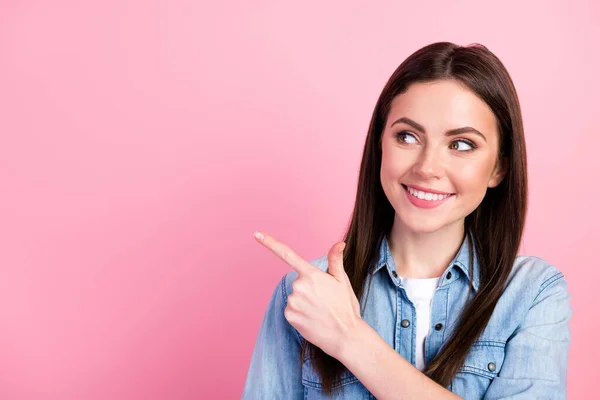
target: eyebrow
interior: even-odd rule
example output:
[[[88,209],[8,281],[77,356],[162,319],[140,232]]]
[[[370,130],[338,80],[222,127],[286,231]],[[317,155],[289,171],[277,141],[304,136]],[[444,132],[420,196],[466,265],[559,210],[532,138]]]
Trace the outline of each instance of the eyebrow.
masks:
[[[446,132],[445,136],[452,136],[461,134],[466,133],[474,133],[480,136],[487,142],[487,140],[483,134],[479,131],[469,126],[453,129]],[[411,126],[415,129],[419,131],[424,134],[426,134],[425,128],[420,124],[406,117],[400,118],[390,125],[390,128],[394,126],[395,124],[400,123],[404,123]]]

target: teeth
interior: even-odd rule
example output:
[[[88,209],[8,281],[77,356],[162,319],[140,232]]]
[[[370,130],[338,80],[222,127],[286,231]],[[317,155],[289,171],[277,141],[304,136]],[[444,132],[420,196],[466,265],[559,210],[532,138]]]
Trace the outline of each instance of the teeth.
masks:
[[[436,201],[441,200],[451,195],[447,194],[445,195],[439,194],[435,194],[421,191],[413,189],[414,188],[407,187],[408,190],[410,194],[420,199],[423,199],[427,201]]]

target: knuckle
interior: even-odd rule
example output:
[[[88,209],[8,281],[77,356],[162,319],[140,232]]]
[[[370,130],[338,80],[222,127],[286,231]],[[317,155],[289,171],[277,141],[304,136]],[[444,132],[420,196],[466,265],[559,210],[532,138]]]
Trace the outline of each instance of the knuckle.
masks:
[[[287,306],[286,308],[294,309],[296,305],[296,297],[295,297],[292,295],[291,294],[288,298]]]
[[[292,284],[292,291],[298,291],[299,287],[300,287],[300,283],[299,280],[295,280]]]
[[[306,274],[307,281],[314,285],[317,281],[318,276],[316,272],[311,271]]]

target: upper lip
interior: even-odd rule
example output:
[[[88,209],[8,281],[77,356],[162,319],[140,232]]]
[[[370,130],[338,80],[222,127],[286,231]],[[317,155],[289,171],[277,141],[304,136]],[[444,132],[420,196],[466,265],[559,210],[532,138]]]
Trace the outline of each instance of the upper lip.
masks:
[[[452,193],[444,192],[432,189],[422,187],[415,185],[411,185],[405,184],[405,186],[421,191],[430,193],[435,194],[449,195],[454,193]]]

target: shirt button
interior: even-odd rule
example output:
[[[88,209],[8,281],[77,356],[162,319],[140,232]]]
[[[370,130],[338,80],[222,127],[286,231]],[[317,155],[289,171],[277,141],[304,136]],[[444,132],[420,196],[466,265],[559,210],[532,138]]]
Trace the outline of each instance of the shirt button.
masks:
[[[406,319],[405,319],[401,321],[401,326],[405,328],[409,327],[410,323],[410,321]]]
[[[449,271],[446,276],[446,279],[449,279],[447,280],[451,279],[452,275],[453,274]]]
[[[444,326],[440,323],[439,323],[435,325],[435,330],[440,331],[443,327]]]
[[[496,366],[495,363],[491,362],[488,365],[488,370],[492,372],[494,372],[496,370]]]
[[[396,279],[398,276],[398,275],[395,269],[394,271],[393,269],[392,274]]]

